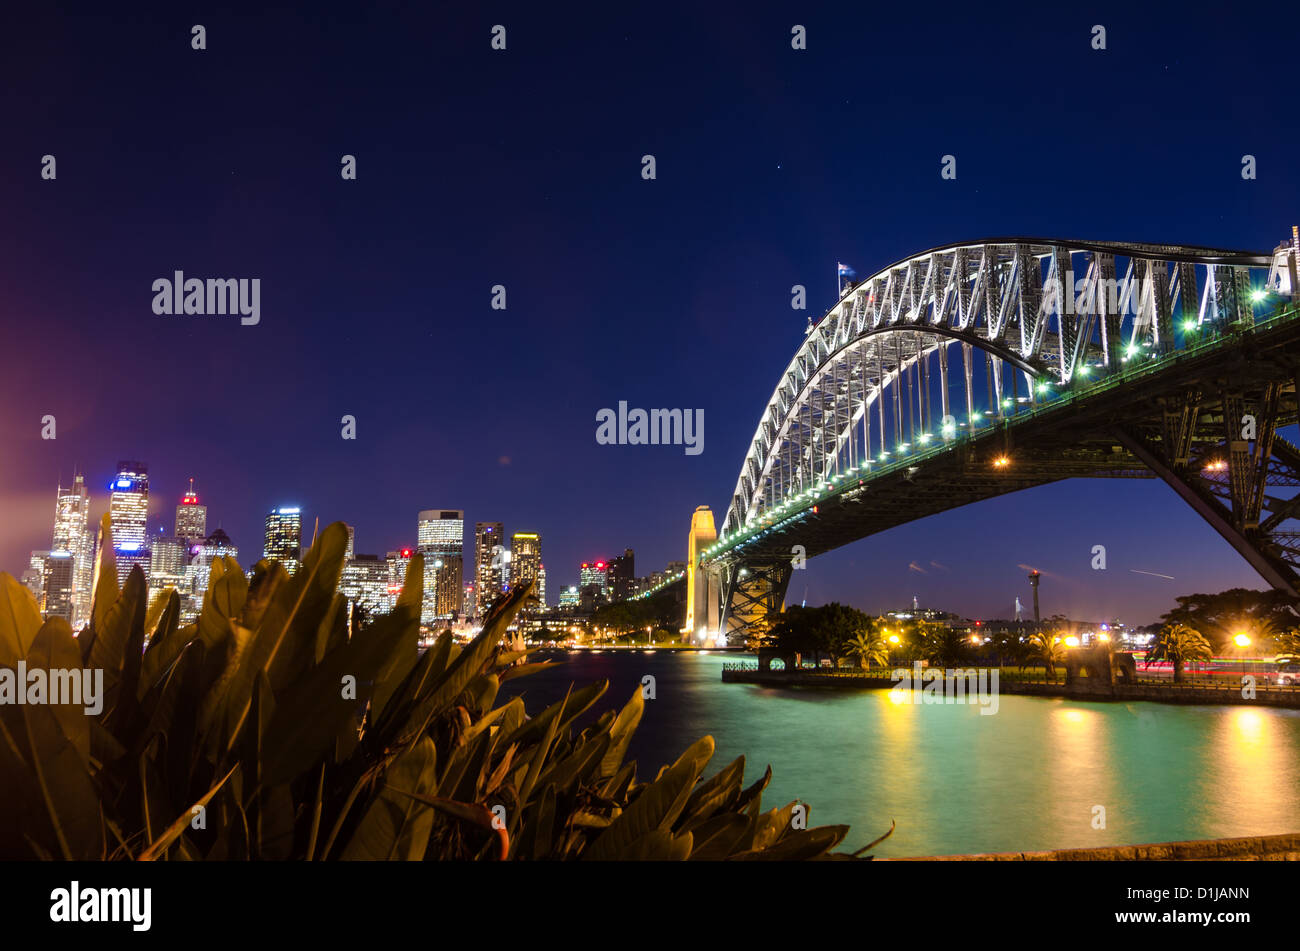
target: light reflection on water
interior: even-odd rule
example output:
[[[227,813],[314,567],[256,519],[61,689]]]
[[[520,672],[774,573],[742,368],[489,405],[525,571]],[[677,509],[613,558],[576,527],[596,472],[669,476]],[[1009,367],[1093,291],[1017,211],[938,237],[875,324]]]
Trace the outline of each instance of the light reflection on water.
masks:
[[[718,747],[708,775],[744,753],[748,784],[770,763],[774,777],[763,797],[767,809],[797,798],[809,804],[812,824],[846,823],[853,827],[844,847],[856,848],[886,830],[894,818],[898,830],[873,853],[888,856],[1084,847],[1300,831],[1300,711],[1226,706],[1186,706],[1143,703],[1088,703],[1001,695],[996,715],[982,715],[977,705],[900,703],[888,690],[784,690],[720,683],[722,665],[742,658],[733,654],[553,651],[536,658],[566,661],[562,667],[506,683],[501,698],[523,692],[531,714],[561,697],[570,682],[612,681],[600,710],[624,703],[647,675],[655,677],[655,693],[630,750],[644,781],[701,735],[712,734]],[[1104,809],[1105,828],[1095,828],[1098,806]]]

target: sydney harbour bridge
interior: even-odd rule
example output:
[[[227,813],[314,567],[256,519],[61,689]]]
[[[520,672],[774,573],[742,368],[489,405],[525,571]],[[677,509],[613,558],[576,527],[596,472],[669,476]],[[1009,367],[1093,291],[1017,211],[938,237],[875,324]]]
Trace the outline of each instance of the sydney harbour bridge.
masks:
[[[725,634],[733,643],[764,628],[782,606],[792,571],[802,560],[913,520],[987,498],[1071,478],[1160,478],[1198,513],[1273,587],[1300,598],[1300,450],[1277,431],[1296,422],[1300,342],[1295,239],[1270,254],[1186,246],[1017,237],[952,244],[913,255],[843,289],[839,300],[807,334],[764,407],[717,537],[710,513],[701,507],[692,524],[687,584],[687,631]]]

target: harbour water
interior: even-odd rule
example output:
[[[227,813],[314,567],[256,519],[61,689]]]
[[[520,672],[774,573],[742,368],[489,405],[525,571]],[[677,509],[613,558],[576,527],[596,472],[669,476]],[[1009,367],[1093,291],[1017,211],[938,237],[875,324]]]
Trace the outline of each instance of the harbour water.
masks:
[[[979,705],[897,703],[888,690],[781,689],[721,683],[721,665],[749,658],[733,653],[553,650],[533,655],[536,660],[564,660],[563,666],[505,684],[502,697],[522,692],[530,714],[561,698],[568,687],[607,678],[611,685],[597,711],[621,705],[652,676],[654,693],[630,750],[644,781],[701,735],[712,735],[718,748],[706,776],[744,754],[748,784],[770,763],[774,777],[763,797],[766,809],[797,799],[809,805],[811,825],[846,823],[853,828],[842,849],[863,846],[897,822],[895,834],[872,852],[880,857],[1086,847],[1296,832],[1300,822],[1300,711],[1236,706],[1190,706],[1149,703],[1092,703],[1052,698],[1001,695],[995,715],[981,715]]]

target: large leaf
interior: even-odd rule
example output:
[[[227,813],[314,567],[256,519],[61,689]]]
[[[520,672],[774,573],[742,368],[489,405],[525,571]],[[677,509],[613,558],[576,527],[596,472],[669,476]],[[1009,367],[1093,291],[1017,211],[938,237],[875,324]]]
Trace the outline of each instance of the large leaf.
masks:
[[[811,859],[823,855],[843,840],[850,828],[846,825],[834,825],[802,830],[792,830],[777,841],[764,848],[736,854],[732,857],[739,860],[800,861]]]
[[[611,743],[601,763],[599,775],[603,777],[611,776],[619,770],[631,740],[642,718],[644,710],[644,697],[641,687],[637,686],[632,697],[619,713],[610,731]]]
[[[97,637],[102,624],[117,601],[120,593],[114,550],[110,513],[106,512],[102,516],[99,544],[100,548],[93,579],[93,601],[91,625],[92,637]]]
[[[17,661],[26,657],[31,644],[41,627],[41,616],[32,592],[7,573],[0,572],[0,666],[15,667]]]
[[[429,689],[428,695],[420,700],[405,726],[397,742],[404,745],[423,732],[432,718],[446,709],[479,673],[504,635],[508,624],[522,603],[529,586],[522,586],[501,599],[485,621],[483,629],[451,663],[444,674],[436,679]]]
[[[196,807],[206,807],[219,790],[225,785],[238,768],[237,764],[219,780],[198,800],[180,814],[157,839],[152,842],[138,858],[142,861],[151,861],[163,854],[166,850],[189,826],[194,817]]]
[[[264,782],[274,784],[290,780],[318,760],[334,743],[337,736],[357,711],[366,685],[403,641],[410,626],[419,622],[404,610],[385,616],[329,655],[319,664],[277,695],[277,707],[263,740]],[[346,699],[343,694],[344,676],[356,677],[357,699]]]
[[[282,652],[287,656],[302,656],[291,645],[301,647],[304,641],[314,652],[315,633],[337,590],[347,543],[346,527],[339,521],[326,527],[305,557],[296,573],[276,590],[246,651],[225,690],[222,705],[225,711],[227,744],[233,744],[241,730],[250,708],[253,682],[259,672],[267,671],[273,689],[278,691],[302,673],[301,669],[276,663]]]
[[[191,638],[197,635],[197,627],[190,625],[179,627],[180,604],[179,595],[170,589],[160,618],[151,636],[143,658],[138,693],[141,697],[156,684],[175,661]]]
[[[68,860],[96,860],[102,858],[103,848],[100,802],[86,764],[78,750],[66,736],[53,710],[47,705],[0,706],[0,742],[8,742],[25,762],[38,790],[44,813],[42,825],[49,828],[49,848],[53,854]]]
[[[80,648],[67,621],[57,617],[48,620],[40,629],[32,643],[27,659],[28,670],[37,667],[47,670],[50,680],[49,705],[64,735],[78,752],[85,766],[89,769],[90,749],[90,718],[85,709],[91,706],[90,697],[84,693],[88,673],[93,682],[94,672],[82,670]],[[74,703],[54,703],[55,696],[54,683],[55,678],[62,680],[79,700]],[[60,695],[66,697],[70,695],[59,690]],[[69,683],[74,678],[77,684]]]
[[[114,702],[135,702],[134,689],[138,681],[147,597],[147,590],[143,572],[138,565],[132,568],[118,598],[97,624],[86,667],[104,669],[105,690],[113,695],[126,678],[130,679],[131,696],[119,695]]]
[[[642,789],[634,802],[583,852],[583,858],[593,860],[614,860],[623,858],[640,839],[657,830],[668,832],[687,801],[691,789],[714,752],[714,743],[711,736],[705,736],[694,744],[655,782]]]
[[[419,659],[419,626],[413,626],[403,641],[378,673],[372,703],[371,715],[376,722],[395,693],[401,686]],[[411,611],[418,618],[422,609],[423,569],[423,555],[417,552],[410,559],[402,592],[399,597],[397,607]]]
[[[433,825],[434,816],[431,806],[401,793],[428,795],[435,787],[436,751],[433,741],[426,736],[392,762],[385,774],[384,786],[371,802],[342,854],[343,860],[393,860],[418,861],[424,857]]]

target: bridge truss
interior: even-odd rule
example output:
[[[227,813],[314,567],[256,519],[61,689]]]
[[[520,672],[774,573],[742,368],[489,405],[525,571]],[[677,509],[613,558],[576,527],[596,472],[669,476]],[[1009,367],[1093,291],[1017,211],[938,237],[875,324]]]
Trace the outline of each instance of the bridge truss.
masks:
[[[1300,539],[1293,522],[1300,513],[1300,453],[1276,431],[1296,421],[1296,377],[1300,362],[1300,322],[1289,293],[1296,286],[1294,257],[1184,246],[1014,238],[946,246],[898,262],[852,287],[806,337],[768,401],[746,456],[717,542],[700,561],[715,576],[728,636],[754,636],[783,602],[793,563],[888,527],[1004,492],[1078,476],[1160,477],[1170,484],[1274,586],[1300,599]]]

